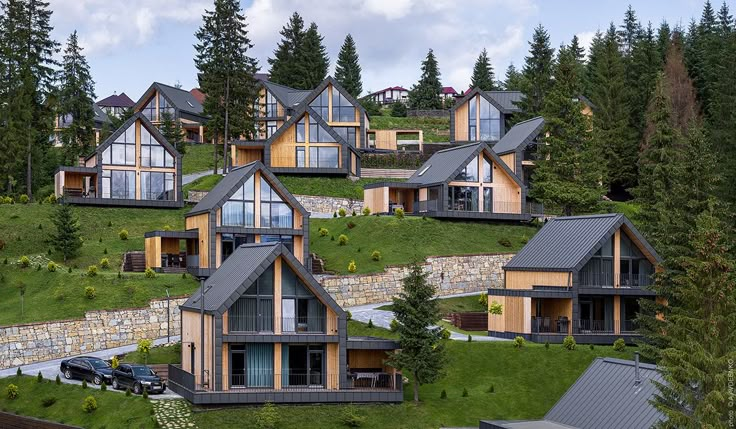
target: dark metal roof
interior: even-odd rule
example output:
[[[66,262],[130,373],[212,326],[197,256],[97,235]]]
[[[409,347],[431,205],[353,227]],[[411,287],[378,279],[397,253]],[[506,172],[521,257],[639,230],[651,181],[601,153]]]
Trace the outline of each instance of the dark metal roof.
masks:
[[[204,312],[223,314],[258,278],[280,255],[285,263],[296,273],[322,303],[331,308],[339,316],[344,317],[344,311],[324,289],[321,285],[290,252],[282,243],[278,242],[245,244],[238,247],[204,283],[205,292],[204,305]],[[198,312],[201,307],[201,287],[180,307]]]
[[[154,89],[158,89],[163,95],[175,108],[181,112],[185,112],[197,116],[203,116],[203,108],[201,104],[193,94],[189,91],[164,84],[155,81],[144,93],[134,106],[137,109],[142,109],[144,103],[149,100]]]
[[[100,125],[105,124],[112,124],[112,123],[108,116],[100,107],[97,103],[93,103],[94,119],[95,122]]]
[[[522,93],[519,91],[485,91],[485,94],[494,101],[501,106],[505,113],[512,113],[519,112],[522,110],[516,105],[521,101],[523,97]]]
[[[144,238],[160,237],[165,238],[190,239],[195,239],[199,238],[199,232],[195,230],[189,231],[182,231],[160,230],[155,230],[144,233]]]
[[[264,165],[259,160],[234,168],[210,191],[196,204],[190,212],[185,215],[187,217],[211,211],[220,207],[229,199],[246,180],[256,172],[260,170],[262,174],[268,182],[287,203],[294,209],[300,212],[305,218],[309,217],[309,213],[299,202]]]
[[[398,341],[378,337],[366,336],[349,336],[347,340],[347,349],[359,349],[382,350],[396,350],[400,348],[400,345]]]
[[[614,213],[609,214],[561,217],[549,220],[541,230],[505,265],[504,269],[511,270],[562,271],[577,271],[611,237],[618,228],[625,225],[644,247],[646,251],[659,261],[659,256],[624,215]]]
[[[130,108],[134,106],[135,102],[123,92],[119,95],[115,94],[109,96],[97,102],[98,105],[105,107],[115,107]]]
[[[512,152],[534,140],[540,133],[544,125],[544,119],[541,117],[537,117],[518,123],[511,128],[493,147],[494,152],[500,155]]]
[[[310,90],[302,90],[293,88],[266,80],[261,80],[261,81],[268,91],[286,108],[293,108],[306,98],[312,91]]]

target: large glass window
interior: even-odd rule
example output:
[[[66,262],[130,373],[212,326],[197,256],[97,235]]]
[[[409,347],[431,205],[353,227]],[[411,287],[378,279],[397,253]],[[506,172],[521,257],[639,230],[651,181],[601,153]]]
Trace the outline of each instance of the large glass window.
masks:
[[[251,227],[255,226],[255,197],[254,178],[252,175],[230,198],[223,206],[221,212],[221,224],[224,226],[236,226]]]
[[[501,118],[500,111],[483,97],[480,97],[480,141],[496,141],[500,139],[500,130]]]
[[[267,91],[266,94],[266,116],[269,117],[276,117],[278,116],[277,111],[277,102],[275,98],[271,93]]]
[[[282,271],[281,275],[282,283],[282,328],[283,332],[325,332],[325,316],[326,312],[324,304],[318,300],[297,275],[292,270],[287,264],[282,264]]]
[[[349,144],[355,148],[356,142],[356,131],[355,127],[333,127],[333,130],[345,140]]]
[[[332,89],[332,122],[355,122],[355,107],[349,102],[347,98],[334,88]]]
[[[477,106],[477,96],[468,101],[468,141],[477,141]]]
[[[293,236],[287,235],[261,235],[261,243],[276,242],[280,242],[285,245],[288,250],[293,253]]]
[[[135,165],[135,122],[134,122],[103,151],[102,158],[104,165]]]
[[[174,167],[174,158],[154,137],[142,123],[141,126],[141,166],[146,167]]]
[[[159,93],[159,115],[158,119],[163,121],[163,113],[167,113],[173,117],[175,114],[174,108],[165,98],[162,93]]]
[[[492,188],[483,188],[483,196],[484,200],[483,205],[483,211],[488,213],[493,212],[493,199]]]
[[[484,153],[483,158],[483,182],[488,183],[492,183],[493,181],[493,165],[492,161],[487,158]]]
[[[305,147],[303,146],[297,146],[296,149],[296,155],[297,167],[301,168],[306,167],[305,158]]]
[[[269,138],[276,132],[277,128],[277,122],[275,121],[267,121],[266,124],[266,138]]]
[[[274,279],[274,270],[272,265],[260,276],[230,308],[228,312],[228,318],[229,330],[232,332],[273,332],[273,313],[274,305],[273,301]]]
[[[310,117],[309,126],[309,141],[313,143],[326,143],[335,142],[334,137],[323,127],[317,122],[315,118]]]
[[[296,142],[301,143],[307,142],[306,141],[306,136],[305,132],[306,122],[306,117],[305,115],[302,119],[298,121],[295,128],[296,130]]]
[[[174,173],[152,172],[147,172],[145,171],[140,173],[141,187],[141,199],[146,200],[167,200],[172,201],[175,199],[174,188]]]
[[[469,162],[458,174],[455,178],[456,181],[478,182],[478,165],[477,158],[475,158]]]
[[[156,112],[155,105],[155,101],[156,97],[152,97],[149,101],[141,111],[143,115],[151,121],[156,120],[155,114]]]
[[[329,101],[328,93],[328,89],[326,88],[308,105],[313,109],[320,115],[323,120],[328,121],[328,117],[329,107],[328,103]],[[310,138],[311,141],[311,135]]]
[[[255,234],[222,234],[221,241],[221,253],[222,261],[226,260],[240,245],[245,244],[251,243],[255,243]]]
[[[309,155],[310,167],[313,168],[339,168],[339,148],[335,147],[310,147]]]
[[[580,272],[580,284],[584,286],[601,286],[612,287],[614,283],[613,272],[613,239],[609,239],[595,254],[586,264]]]
[[[115,170],[103,170],[102,176],[103,188],[103,198],[124,199],[135,199],[135,188],[136,184],[135,180],[135,171]]]
[[[478,211],[479,195],[479,187],[469,187],[449,186],[448,188],[449,210],[458,211]]]
[[[260,191],[261,205],[261,228],[293,228],[293,214],[292,210],[271,187],[265,179],[261,178],[261,187]]]

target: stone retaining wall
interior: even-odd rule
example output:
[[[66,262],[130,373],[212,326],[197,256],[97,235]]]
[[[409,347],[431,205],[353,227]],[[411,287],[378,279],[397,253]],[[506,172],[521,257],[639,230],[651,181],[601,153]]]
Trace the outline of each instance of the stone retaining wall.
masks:
[[[515,255],[511,254],[486,254],[481,255],[430,257],[424,262],[423,269],[429,274],[428,281],[437,287],[439,296],[451,295],[472,292],[481,292],[491,288],[503,288],[503,266]],[[382,273],[359,275],[319,276],[318,280],[340,305],[345,307],[375,303],[388,302],[402,290],[402,281],[408,274],[409,266],[390,266]]]
[[[167,336],[167,307],[166,300],[151,300],[148,308],[114,310],[108,311],[88,311],[83,319],[66,320],[0,327],[0,369],[29,364],[35,362],[59,358],[137,343],[141,339],[153,339]],[[171,311],[170,318],[171,327],[170,336],[180,335],[180,313],[178,306],[186,301],[185,297],[171,298],[170,307]]]
[[[351,215],[353,210],[360,215],[363,208],[363,201],[344,198],[298,195],[293,195],[307,211],[311,213],[324,213],[331,214],[337,212],[340,208],[344,208],[347,213],[347,217]]]

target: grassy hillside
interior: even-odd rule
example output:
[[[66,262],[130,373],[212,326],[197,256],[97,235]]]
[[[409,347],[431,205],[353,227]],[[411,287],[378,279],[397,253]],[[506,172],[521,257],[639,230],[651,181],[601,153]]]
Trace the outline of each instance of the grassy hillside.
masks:
[[[214,162],[213,155],[213,145],[209,144],[191,144],[187,146],[187,152],[183,155],[182,170],[183,174],[187,174],[209,170],[213,169]],[[218,168],[222,168],[222,145],[218,145]]]
[[[402,219],[391,216],[349,216],[344,218],[328,219],[310,219],[310,251],[315,253],[325,260],[327,269],[339,273],[347,273],[348,264],[352,260],[356,261],[357,273],[381,272],[386,265],[406,264],[416,260],[422,260],[428,256],[513,252],[517,251],[538,231],[534,227],[517,224],[502,224],[444,221],[434,219],[408,216]],[[348,236],[348,245],[340,246],[338,242],[341,234]],[[381,260],[373,261],[370,254],[377,249],[381,254]],[[329,233],[323,237],[317,232],[321,228],[326,228]],[[498,241],[510,241],[510,247],[505,246]],[[351,229],[350,223],[355,224]]]
[[[215,187],[222,179],[224,177],[220,174],[212,175],[203,176],[197,179],[188,184],[184,185],[182,189],[184,194],[184,198],[187,199],[189,190],[205,191],[209,191]]]
[[[370,119],[370,129],[419,129],[423,131],[424,142],[445,142],[449,141],[449,136],[450,120],[449,116],[441,118],[411,117],[372,116]]]

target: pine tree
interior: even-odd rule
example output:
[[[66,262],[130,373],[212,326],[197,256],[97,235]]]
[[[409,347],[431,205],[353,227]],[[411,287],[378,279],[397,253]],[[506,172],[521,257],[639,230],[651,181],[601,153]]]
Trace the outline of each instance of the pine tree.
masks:
[[[607,164],[607,169],[609,173],[609,185],[612,190],[618,193],[636,184],[637,174],[638,140],[629,130],[629,107],[627,103],[627,91],[625,79],[624,67],[615,27],[612,23],[602,41],[594,45],[591,55],[595,57],[589,77],[590,91],[588,96],[597,108],[593,120],[594,138],[599,149],[603,151]]]
[[[162,114],[162,121],[160,127],[161,133],[168,143],[175,147],[179,153],[184,154],[186,153],[186,145],[183,136],[183,130],[180,121],[174,119],[170,112],[164,111]]]
[[[736,267],[731,247],[733,230],[728,223],[721,220],[723,213],[712,200],[707,209],[696,218],[696,230],[691,234],[689,242],[693,254],[682,259],[683,273],[673,276],[667,289],[671,290],[673,299],[661,324],[662,332],[666,332],[668,346],[661,350],[659,364],[665,383],[656,383],[659,393],[655,398],[654,406],[667,417],[662,426],[669,428],[725,428],[729,419],[728,406],[730,391],[726,375],[731,371],[736,347],[736,320],[733,316],[736,312],[736,279],[733,274]]]
[[[604,192],[601,184],[606,172],[601,168],[603,163],[590,138],[590,123],[588,117],[582,114],[578,103],[574,101],[582,84],[574,54],[567,47],[559,50],[554,76],[554,85],[545,99],[543,114],[545,120],[544,143],[541,147],[541,155],[533,174],[530,196],[550,206],[561,208],[566,215],[588,211],[595,208]]]
[[[576,63],[577,69],[577,74],[579,78],[580,82],[580,90],[582,94],[585,88],[585,52],[584,48],[580,46],[580,42],[578,36],[574,35],[567,49],[569,49],[570,53],[573,57]]]
[[[483,91],[497,90],[495,79],[494,71],[487,53],[487,50],[484,48],[474,64],[473,73],[471,77],[470,88],[479,88]]]
[[[624,17],[624,21],[617,34],[624,58],[630,58],[635,44],[640,32],[642,31],[640,22],[636,16],[636,14],[631,5],[629,5]]]
[[[544,101],[545,97],[550,90],[553,84],[552,77],[554,66],[553,56],[555,51],[550,45],[549,35],[545,28],[540,24],[534,31],[532,41],[529,43],[530,49],[529,55],[525,57],[525,64],[521,72],[522,76],[520,84],[520,90],[523,94],[523,99],[517,104],[522,112],[519,116],[519,119],[526,119],[540,115],[544,105]]]
[[[56,232],[52,234],[51,238],[55,249],[61,252],[66,263],[68,259],[77,255],[79,250],[82,246],[82,241],[79,223],[70,205],[62,202],[57,208],[52,216],[52,220],[56,228]]]
[[[699,100],[705,112],[709,111],[711,98],[714,96],[712,83],[717,79],[716,75],[721,58],[719,57],[721,45],[718,35],[718,26],[716,14],[709,0],[706,0],[700,20],[697,25],[693,22],[689,28],[687,36],[687,46],[685,52],[687,66],[696,88]]]
[[[326,78],[329,67],[329,59],[323,41],[323,37],[319,33],[317,25],[312,22],[305,33],[301,43],[298,48],[294,59],[299,76],[294,87],[299,89],[310,90],[316,87]]]
[[[506,71],[503,85],[504,89],[509,91],[516,90],[520,90],[521,86],[521,74],[515,67],[513,63],[512,63],[507,67]]]
[[[422,74],[417,84],[413,85],[409,93],[409,107],[412,109],[442,109],[443,105],[440,95],[442,87],[440,80],[440,73],[437,61],[432,49],[430,49],[427,54],[426,58],[422,61]]]
[[[269,76],[269,80],[276,83],[292,87],[296,87],[300,79],[296,61],[296,55],[297,51],[301,45],[305,34],[304,22],[301,16],[295,11],[289,21],[280,32],[282,38],[274,52],[273,58],[268,58],[268,62],[270,66]]]
[[[340,50],[336,64],[335,78],[345,90],[355,98],[359,97],[362,91],[362,84],[361,67],[359,63],[359,57],[357,51],[356,45],[352,36],[348,34]]]
[[[440,318],[439,308],[434,296],[437,289],[427,281],[428,274],[423,271],[422,267],[415,263],[410,267],[408,276],[403,279],[403,287],[399,297],[393,299],[393,309],[395,318],[398,323],[398,332],[401,349],[390,358],[391,365],[412,374],[414,390],[414,401],[419,402],[419,386],[425,384],[431,384],[440,378],[443,373],[442,369],[446,361],[440,328],[436,326]]]
[[[58,79],[60,84],[57,109],[59,117],[67,117],[71,119],[71,123],[62,131],[62,138],[64,150],[65,160],[69,165],[76,165],[78,158],[83,155],[88,155],[95,144],[94,117],[93,103],[95,98],[94,85],[90,72],[89,66],[78,43],[77,32],[75,31],[69,36],[62,61],[62,68],[59,73]]]
[[[645,114],[655,86],[657,73],[662,70],[663,64],[662,57],[659,55],[653,27],[649,24],[634,41],[629,62],[626,68],[630,71],[626,74],[627,97],[629,109],[629,121],[631,128],[635,131],[633,139],[636,143],[642,140],[646,123]]]
[[[671,41],[672,35],[669,25],[665,20],[660,25],[657,32],[656,45],[656,49],[659,56],[660,63],[664,64],[667,52]]]
[[[248,35],[246,19],[237,0],[214,0],[214,11],[205,11],[202,25],[196,33],[197,38],[195,64],[199,72],[199,86],[207,96],[203,103],[204,113],[210,118],[207,125],[207,137],[216,141],[218,136],[223,136],[223,171],[227,173],[228,167],[227,147],[232,136],[252,136],[255,132],[252,101],[257,97],[256,84],[253,74],[258,70],[257,61],[248,55],[248,51],[253,47]],[[214,144],[214,157],[217,158],[217,148]],[[215,162],[215,174],[218,169]]]

